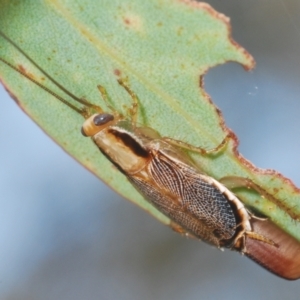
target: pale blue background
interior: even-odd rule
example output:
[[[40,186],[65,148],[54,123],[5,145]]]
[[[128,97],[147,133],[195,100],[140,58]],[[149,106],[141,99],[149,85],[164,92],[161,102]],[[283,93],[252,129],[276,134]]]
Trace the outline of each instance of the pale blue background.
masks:
[[[15,300],[31,300],[131,299],[300,299],[300,282],[288,282],[271,275],[246,258],[229,251],[223,253],[201,242],[182,238],[135,206],[120,198],[66,154],[39,129],[15,104],[1,89],[0,133],[0,299]],[[209,1],[215,8],[231,17],[234,38],[256,58],[257,68],[249,74],[236,64],[229,64],[211,70],[206,77],[206,89],[223,112],[227,123],[240,138],[240,152],[259,167],[277,169],[300,186],[300,30],[300,0],[251,1],[229,0]]]

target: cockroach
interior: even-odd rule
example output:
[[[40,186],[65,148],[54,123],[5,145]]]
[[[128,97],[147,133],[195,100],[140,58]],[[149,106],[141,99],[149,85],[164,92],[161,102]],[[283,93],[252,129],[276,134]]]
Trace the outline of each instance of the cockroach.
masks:
[[[196,151],[204,155],[220,151],[225,147],[231,136],[227,136],[215,149],[205,150],[168,137],[161,137],[157,131],[149,127],[141,126],[136,123],[139,104],[138,96],[133,92],[124,78],[119,78],[118,82],[128,93],[132,100],[132,106],[128,111],[127,117],[120,114],[108,104],[108,94],[104,87],[99,85],[98,89],[111,112],[105,112],[99,107],[77,97],[70,93],[39,66],[11,40],[1,31],[0,35],[17,49],[55,84],[80,104],[81,108],[75,106],[37,81],[5,59],[0,56],[0,61],[35,83],[72,109],[84,116],[85,121],[82,127],[82,134],[91,138],[99,149],[127,178],[131,183],[144,197],[148,201],[172,220],[171,227],[181,233],[202,240],[219,248],[228,248],[246,255],[270,271],[281,277],[292,280],[300,277],[300,243],[269,221],[258,218],[248,211],[241,201],[227,186],[233,187],[242,186],[254,189],[267,198],[272,196],[248,179],[237,177],[227,177],[218,181],[204,173],[199,165],[192,161],[184,150]],[[90,108],[97,112],[92,115]]]

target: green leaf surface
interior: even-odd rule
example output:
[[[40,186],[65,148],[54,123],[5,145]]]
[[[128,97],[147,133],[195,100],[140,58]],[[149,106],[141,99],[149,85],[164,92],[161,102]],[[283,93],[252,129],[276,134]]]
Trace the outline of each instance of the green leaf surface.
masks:
[[[106,88],[116,110],[126,114],[126,107],[130,106],[131,101],[127,93],[117,84],[117,75],[128,77],[131,87],[139,97],[140,102],[138,122],[155,129],[162,135],[208,149],[216,147],[230,131],[226,127],[218,109],[214,106],[202,87],[202,77],[209,68],[230,61],[239,62],[246,69],[250,69],[255,65],[252,57],[242,48],[231,39],[228,19],[223,15],[218,13],[206,4],[189,1],[161,0],[145,1],[141,0],[77,1],[60,0],[56,1],[17,1],[1,0],[0,21],[0,28],[46,71],[74,94],[106,109],[96,86],[100,84]],[[169,225],[169,220],[145,201],[126,179],[99,151],[90,139],[83,137],[80,132],[84,118],[5,65],[0,62],[0,74],[2,83],[25,112],[54,140],[73,157],[122,195],[136,203],[164,223]],[[290,181],[273,171],[265,171],[256,168],[237,153],[237,139],[232,134],[232,139],[224,151],[218,155],[202,156],[196,153],[190,153],[202,170],[217,179],[227,176],[240,176],[250,179],[276,198],[263,198],[256,193],[244,189],[236,192],[246,205],[262,213],[287,232],[300,240],[300,226],[298,221],[300,210],[299,191]],[[61,95],[61,91],[8,42],[0,38],[0,55],[37,80]]]

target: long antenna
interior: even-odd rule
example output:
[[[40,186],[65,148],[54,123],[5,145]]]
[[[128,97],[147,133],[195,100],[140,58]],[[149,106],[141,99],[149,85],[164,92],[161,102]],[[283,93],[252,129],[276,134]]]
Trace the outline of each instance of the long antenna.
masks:
[[[26,72],[18,68],[4,58],[0,57],[0,61],[1,61],[5,64],[25,77],[29,80],[37,85],[52,95],[60,101],[82,115],[86,118],[88,114],[86,108],[88,107],[93,108],[97,111],[101,111],[102,112],[101,108],[93,104],[92,104],[85,100],[78,97],[72,93],[57,81],[48,73],[40,66],[12,40],[5,34],[0,30],[0,36],[3,38],[19,51],[26,58],[42,73],[54,84],[61,90],[66,94],[70,96],[73,100],[85,106],[84,108],[80,109],[75,106],[42,84],[33,78],[29,76]]]
[[[73,105],[63,98],[45,86],[40,83],[36,80],[31,77],[26,73],[20,69],[19,69],[1,57],[0,56],[0,61],[1,61],[8,66],[22,75],[49,93],[66,105],[70,107],[72,109],[81,114],[84,114],[84,109],[80,109]]]

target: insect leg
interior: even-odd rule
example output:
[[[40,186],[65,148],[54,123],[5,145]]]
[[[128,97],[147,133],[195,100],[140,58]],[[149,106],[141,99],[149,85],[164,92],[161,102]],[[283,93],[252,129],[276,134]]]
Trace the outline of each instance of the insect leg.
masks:
[[[279,200],[264,189],[255,183],[251,180],[250,179],[236,176],[228,176],[221,178],[219,181],[223,184],[228,188],[230,189],[239,188],[243,188],[251,189],[255,191],[261,195],[261,197],[266,199],[270,201],[276,205],[279,208],[287,213],[292,219],[297,220],[298,217],[296,213],[282,201]]]
[[[132,105],[130,109],[129,110],[131,117],[132,124],[135,126],[136,125],[138,108],[139,102],[139,100],[136,94],[132,91],[124,78],[119,78],[118,81],[119,84],[125,89],[132,99]]]
[[[253,231],[248,231],[244,233],[246,234],[245,235],[254,240],[255,240],[266,243],[278,248],[280,246],[272,240],[264,236]]]
[[[165,137],[161,138],[165,141],[181,148],[195,152],[197,152],[203,155],[208,155],[213,153],[217,153],[221,151],[228,143],[230,139],[231,135],[229,134],[228,134],[219,145],[214,148],[210,149],[205,149],[200,147],[194,146],[190,144],[177,140],[171,138]]]
[[[110,103],[108,94],[106,88],[101,85],[97,85],[97,87],[98,89],[101,94],[103,101],[104,99],[105,104],[111,111],[115,111],[115,110],[111,105]]]
[[[257,192],[261,195],[261,197],[265,198],[271,201],[276,204],[280,203],[279,202],[275,197],[268,193],[268,192],[258,185],[251,180],[250,179],[236,176],[227,176],[222,178],[218,181],[220,182],[230,189],[238,188],[242,188],[244,187],[248,189],[251,189]],[[278,244],[277,244],[272,240],[264,236],[253,231],[248,231],[244,233],[250,238],[254,240],[256,240],[267,243],[276,247],[278,247]],[[255,219],[261,221],[265,221],[268,219],[264,218],[256,217],[254,214],[248,211],[249,214],[252,219]]]
[[[236,176],[226,176],[218,180],[228,188],[231,189],[237,188],[244,187],[248,189],[253,189],[264,197],[268,198],[271,195],[268,193],[262,188],[251,180],[247,178]]]

